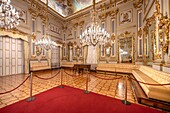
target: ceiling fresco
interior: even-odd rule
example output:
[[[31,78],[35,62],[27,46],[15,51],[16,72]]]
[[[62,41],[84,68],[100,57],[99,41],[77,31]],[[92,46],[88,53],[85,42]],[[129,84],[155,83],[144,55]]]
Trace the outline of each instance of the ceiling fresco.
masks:
[[[64,17],[68,16],[76,12],[89,6],[92,5],[93,0],[48,0],[48,6],[50,7]],[[40,0],[45,3],[46,3],[46,0]],[[100,1],[102,0],[96,0],[96,3]]]

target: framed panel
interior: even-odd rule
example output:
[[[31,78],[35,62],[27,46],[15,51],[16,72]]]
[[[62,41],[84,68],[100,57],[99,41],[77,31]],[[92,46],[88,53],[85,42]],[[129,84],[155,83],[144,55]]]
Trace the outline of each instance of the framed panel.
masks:
[[[119,19],[120,24],[125,24],[131,22],[132,22],[132,17],[133,19],[132,15],[133,17],[132,12],[133,14],[132,9],[127,10],[122,12],[120,12],[119,18],[120,16],[120,21]]]
[[[138,31],[142,26],[142,10],[141,10],[139,11],[138,12]]]
[[[18,67],[17,71],[19,72],[16,73],[22,73],[22,66],[18,66],[17,69]]]
[[[16,66],[12,66],[12,70],[11,74],[16,74]]]
[[[5,75],[10,75],[10,70],[9,66],[6,66],[5,69]]]
[[[112,20],[112,33],[115,33],[115,20]]]
[[[16,64],[16,59],[14,57],[12,60],[12,66],[15,66]]]

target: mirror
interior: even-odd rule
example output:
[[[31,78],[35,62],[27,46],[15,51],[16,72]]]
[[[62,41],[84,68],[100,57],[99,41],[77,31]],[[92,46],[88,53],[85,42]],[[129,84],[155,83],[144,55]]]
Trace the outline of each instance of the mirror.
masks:
[[[118,57],[118,63],[134,63],[134,49],[133,51],[134,46],[133,48],[134,44],[133,45],[134,41],[133,43],[134,39],[134,34],[131,33],[126,31],[126,32],[119,35],[118,40],[118,54],[119,52]]]
[[[66,45],[68,45],[68,59],[71,63],[73,60],[73,44],[74,43],[70,42]]]

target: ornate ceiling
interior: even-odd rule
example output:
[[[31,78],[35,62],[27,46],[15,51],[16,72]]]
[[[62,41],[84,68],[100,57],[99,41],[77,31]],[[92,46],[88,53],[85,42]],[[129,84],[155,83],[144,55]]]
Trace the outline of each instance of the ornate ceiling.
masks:
[[[91,5],[92,5],[93,1],[94,0],[48,0],[48,6],[50,7],[64,17],[68,16],[87,7]],[[42,2],[46,3],[46,0],[41,0]],[[100,0],[96,0],[96,2],[102,1]]]

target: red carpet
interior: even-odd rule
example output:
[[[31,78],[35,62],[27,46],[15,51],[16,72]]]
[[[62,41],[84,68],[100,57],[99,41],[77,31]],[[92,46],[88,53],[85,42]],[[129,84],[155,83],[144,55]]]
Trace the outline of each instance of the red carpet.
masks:
[[[124,105],[120,100],[100,95],[91,92],[90,94],[84,94],[82,90],[73,88],[71,87],[66,86],[62,89],[63,88],[57,88],[57,87],[52,89],[36,95],[36,100],[35,100],[31,102],[27,102],[24,100],[0,109],[0,113],[164,113],[161,111],[156,110],[148,107],[140,106],[136,104],[132,104],[129,106]]]

